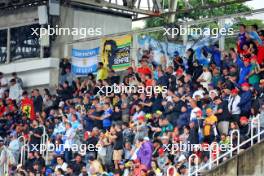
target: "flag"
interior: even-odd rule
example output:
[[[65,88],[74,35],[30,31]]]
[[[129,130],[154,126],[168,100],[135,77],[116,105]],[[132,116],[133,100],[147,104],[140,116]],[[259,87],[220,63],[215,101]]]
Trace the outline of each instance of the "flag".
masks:
[[[21,105],[22,111],[30,120],[34,120],[35,118],[35,113],[34,109],[33,100],[32,100],[29,98],[24,98],[26,99],[22,99]]]

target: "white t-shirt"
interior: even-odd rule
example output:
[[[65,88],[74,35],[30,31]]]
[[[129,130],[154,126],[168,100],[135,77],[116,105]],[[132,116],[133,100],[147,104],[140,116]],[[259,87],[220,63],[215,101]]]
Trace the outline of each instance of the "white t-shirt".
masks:
[[[209,72],[204,72],[200,75],[199,79],[201,79],[205,81],[201,82],[201,84],[204,88],[208,89],[208,86],[211,82],[212,76],[211,72],[207,71]]]

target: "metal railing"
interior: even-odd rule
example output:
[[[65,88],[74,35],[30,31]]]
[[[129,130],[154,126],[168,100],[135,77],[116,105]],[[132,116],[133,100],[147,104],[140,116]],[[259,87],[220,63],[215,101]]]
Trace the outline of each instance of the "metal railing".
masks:
[[[261,135],[263,135],[264,134],[264,130],[261,131],[260,128],[260,121],[259,117],[254,117],[256,118],[252,118],[252,120],[250,123],[250,138],[240,143],[240,135],[239,130],[233,130],[231,133],[231,146],[232,148],[230,150],[219,156],[219,153],[214,160],[213,158],[212,160],[212,147],[210,147],[210,159],[209,163],[206,164],[197,169],[193,172],[189,172],[188,175],[191,176],[195,175],[196,176],[204,170],[208,170],[205,168],[209,168],[209,170],[211,170],[214,163],[216,163],[216,166],[220,165],[219,164],[219,160],[223,159],[226,157],[230,156],[230,159],[233,155],[233,151],[237,151],[237,154],[239,154],[240,148],[250,142],[252,147],[254,145],[254,141],[257,137],[257,143],[259,143],[261,139]],[[235,147],[233,147],[233,134],[236,133],[237,133],[237,146]],[[257,120],[257,130],[255,135],[254,136],[254,131],[255,127],[254,124]],[[191,159],[193,156],[192,154],[189,158],[189,168],[190,166]],[[197,165],[196,168],[198,167],[198,163],[195,165]]]
[[[46,127],[43,125],[39,126],[39,127],[43,128],[43,133],[41,137],[40,154],[44,156],[43,157],[45,160],[45,164],[47,164],[48,160],[48,145],[49,137],[46,131]]]

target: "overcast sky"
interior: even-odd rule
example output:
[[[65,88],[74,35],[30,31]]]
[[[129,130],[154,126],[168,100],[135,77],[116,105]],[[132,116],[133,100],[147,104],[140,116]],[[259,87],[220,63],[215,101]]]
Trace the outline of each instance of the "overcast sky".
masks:
[[[264,8],[264,0],[253,0],[246,3],[249,7],[250,7],[254,9],[257,9]],[[142,21],[135,21],[137,22],[133,22],[132,26],[134,27],[132,28],[143,28],[144,26],[144,22]],[[264,20],[264,10],[262,14],[257,14],[250,17],[249,18],[261,19]],[[147,1],[145,0],[146,1],[141,1],[142,3],[142,7],[147,7]],[[120,1],[122,0],[117,0]]]

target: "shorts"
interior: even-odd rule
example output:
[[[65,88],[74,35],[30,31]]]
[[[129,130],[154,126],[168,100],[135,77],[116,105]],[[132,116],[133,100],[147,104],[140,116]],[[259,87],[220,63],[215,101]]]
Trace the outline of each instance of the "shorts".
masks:
[[[113,153],[113,160],[116,161],[121,161],[122,159],[123,150],[121,149],[119,150],[114,150]]]

